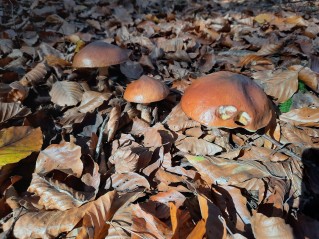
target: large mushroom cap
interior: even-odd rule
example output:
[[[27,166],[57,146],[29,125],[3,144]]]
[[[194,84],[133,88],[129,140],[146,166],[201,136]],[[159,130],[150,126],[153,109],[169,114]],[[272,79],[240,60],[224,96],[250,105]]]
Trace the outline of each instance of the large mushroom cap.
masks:
[[[75,68],[91,68],[108,67],[108,66],[120,64],[128,59],[128,51],[121,48],[115,45],[113,45],[103,41],[96,41],[87,45],[77,53],[74,57],[72,66]]]
[[[187,88],[181,100],[181,106],[186,115],[204,125],[208,126],[230,128],[235,128],[239,127],[247,129],[249,131],[255,131],[268,125],[273,115],[273,111],[271,103],[262,89],[255,83],[246,76],[224,71],[222,71],[199,78],[191,85]]]
[[[134,81],[128,85],[124,93],[124,99],[130,102],[147,104],[148,103],[156,102],[162,100],[167,97],[169,93],[169,89],[164,83],[153,78],[145,75],[142,75],[138,80]]]

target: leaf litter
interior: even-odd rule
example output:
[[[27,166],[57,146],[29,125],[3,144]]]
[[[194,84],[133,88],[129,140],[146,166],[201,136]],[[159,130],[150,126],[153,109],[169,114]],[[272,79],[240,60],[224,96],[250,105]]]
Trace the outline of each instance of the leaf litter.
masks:
[[[76,1],[52,2],[48,5],[41,1],[25,2],[7,1],[1,6],[0,65],[0,237],[5,238],[267,238],[318,238],[318,173],[319,137],[318,86],[319,62],[318,58],[319,4],[313,1],[283,1],[274,5],[266,1],[254,1],[239,3],[235,1],[170,1],[166,3],[159,1]],[[206,127],[186,116],[179,103],[186,89],[199,77],[223,70],[246,75],[263,89],[271,100],[276,113],[272,126],[254,133],[243,130]],[[72,69],[73,56],[93,40],[102,40],[128,50],[130,60],[108,68],[106,76],[100,77],[98,68]],[[143,75],[149,75],[170,87],[170,95],[162,101],[143,105],[126,102],[123,98],[126,85]]]

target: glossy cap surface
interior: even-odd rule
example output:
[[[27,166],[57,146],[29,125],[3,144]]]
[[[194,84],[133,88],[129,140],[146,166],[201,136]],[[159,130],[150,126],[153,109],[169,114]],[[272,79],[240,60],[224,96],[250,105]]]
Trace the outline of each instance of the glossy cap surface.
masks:
[[[196,80],[187,88],[181,100],[181,106],[186,115],[206,126],[230,128],[244,128],[249,131],[255,131],[268,125],[273,115],[273,109],[270,101],[265,93],[259,86],[246,76],[226,71],[222,71],[207,75]]]
[[[105,67],[122,63],[128,60],[128,51],[117,46],[112,44],[107,43],[103,41],[96,41],[87,45],[78,52],[74,57],[72,66],[75,68],[94,68]]]
[[[144,75],[139,78],[139,79],[134,81],[128,85],[124,93],[124,99],[127,101],[137,103],[141,103],[145,104],[159,101],[164,99],[168,96],[169,92],[169,88],[162,82],[151,77]]]

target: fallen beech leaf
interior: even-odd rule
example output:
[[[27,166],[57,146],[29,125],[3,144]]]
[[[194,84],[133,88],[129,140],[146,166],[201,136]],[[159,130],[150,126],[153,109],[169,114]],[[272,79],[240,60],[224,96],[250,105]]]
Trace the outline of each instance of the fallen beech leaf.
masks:
[[[264,56],[271,55],[278,53],[278,52],[282,46],[284,44],[280,43],[275,43],[277,44],[267,44],[263,45],[261,49],[260,50],[256,52],[256,55],[260,56]]]
[[[149,200],[154,201],[162,203],[168,206],[169,206],[169,202],[174,202],[174,205],[178,208],[183,205],[183,204],[186,199],[186,197],[178,191],[172,189],[166,192],[160,192],[155,195],[151,196]]]
[[[72,64],[64,59],[58,57],[54,55],[46,55],[45,58],[48,65],[52,67],[54,66],[58,66],[63,68],[69,66],[73,65]]]
[[[237,64],[241,67],[245,67],[249,65],[256,65],[260,64],[264,65],[265,64],[269,65],[272,64],[272,61],[268,59],[267,59],[260,55],[250,54],[241,58],[240,62]]]
[[[186,239],[202,239],[204,236],[206,232],[206,221],[203,219],[201,219],[196,225],[194,229],[192,231],[187,237]]]
[[[146,166],[151,159],[153,153],[146,148],[142,147],[133,147],[129,146],[127,147],[122,147],[118,149],[113,153],[109,159],[111,163],[115,164],[115,171],[118,173],[127,173],[137,171]]]
[[[18,219],[13,230],[13,233],[16,238],[48,238],[57,237],[62,233],[69,232],[78,224],[80,220],[84,218],[84,222],[82,236],[86,231],[86,227],[90,227],[92,231],[92,238],[102,238],[102,235],[106,235],[109,225],[104,222],[110,220],[118,208],[124,204],[133,194],[127,194],[121,197],[118,196],[114,190],[105,194],[98,199],[84,205],[79,208],[75,208],[65,211],[59,211],[55,210],[47,211],[42,210],[37,212],[27,212]]]
[[[104,131],[107,135],[107,141],[110,142],[114,137],[118,128],[120,118],[121,114],[121,109],[120,105],[115,105],[112,109],[109,115],[109,119],[107,123],[106,130]]]
[[[12,103],[8,103],[0,102],[0,123],[4,122],[12,118],[21,117],[23,117],[32,112],[27,108],[23,106],[19,103],[14,102]]]
[[[42,136],[42,132],[40,128],[35,129],[31,127],[27,126],[18,126],[14,127],[11,127],[0,131],[0,167],[11,163],[15,163],[26,157],[32,153],[41,149],[43,141]]]
[[[203,179],[210,185],[214,184],[227,185],[234,185],[252,178],[260,178],[270,176],[275,176],[284,177],[286,176],[284,172],[282,172],[282,167],[277,167],[270,169],[269,168],[273,163],[267,165],[267,167],[261,164],[256,161],[242,161],[228,160],[220,158],[212,157],[211,158],[200,156],[186,155],[187,160],[196,168]]]
[[[223,224],[219,219],[219,217],[223,217],[220,210],[215,204],[205,197],[201,195],[198,195],[198,200],[202,217],[204,219],[206,226],[206,237],[209,238],[218,238],[225,239],[227,234],[226,229]]]
[[[182,110],[180,104],[177,104],[172,110],[170,113],[167,117],[167,124],[170,130],[177,131],[184,129],[194,127],[200,127],[200,123],[190,119],[187,116]]]
[[[186,237],[192,229],[193,227],[193,223],[192,223],[190,215],[188,211],[184,211],[178,208],[173,202],[169,202],[170,214],[171,221],[173,234],[172,239],[186,238]]]
[[[214,155],[222,151],[221,147],[215,144],[205,141],[207,140],[200,139],[193,137],[185,137],[187,138],[181,140],[176,143],[175,144],[176,148],[183,152],[192,154],[197,155]]]
[[[280,120],[291,123],[292,124],[296,126],[298,126],[319,127],[319,108],[311,108],[305,107],[307,108],[295,109],[281,115],[280,116]]]
[[[67,81],[58,81],[53,84],[51,91],[49,93],[52,98],[51,97],[52,102],[58,105],[63,106],[71,106],[75,105],[81,100],[83,92],[81,87],[79,83],[75,82]]]
[[[38,85],[38,84],[42,82],[49,70],[48,66],[45,63],[41,62],[40,62],[20,80],[20,83],[24,86]]]
[[[56,209],[62,211],[64,211],[76,207],[78,207],[87,202],[93,196],[93,193],[87,193],[79,192],[58,181],[39,176],[38,174],[33,174],[32,180],[28,189],[28,191],[40,197],[40,200],[38,201],[39,205],[43,205],[46,210],[52,210]]]
[[[298,89],[298,71],[286,70],[282,71],[277,71],[273,73],[269,72],[268,71],[267,75],[264,74],[260,75],[256,74],[253,75],[254,78],[260,81],[263,88],[267,95],[274,97],[277,103],[282,103],[288,100]]]
[[[277,17],[274,14],[270,13],[263,13],[258,15],[253,19],[260,24],[268,23],[274,20]]]
[[[81,147],[77,145],[72,142],[63,142],[59,144],[52,144],[50,145],[39,153],[36,164],[35,173],[42,175],[47,173],[55,169],[62,171],[68,174],[71,174],[77,177],[81,176],[83,169],[83,164],[80,158],[81,156]]]
[[[301,66],[299,65],[293,65],[295,66],[290,66],[289,69],[298,70],[299,73],[298,74],[299,79],[302,81],[310,88],[314,91],[317,92],[319,91],[318,85],[319,81],[319,74],[311,70],[310,68]]]
[[[97,108],[103,104],[103,102],[108,100],[111,96],[111,94],[107,94],[94,91],[85,91],[82,96],[81,104],[78,107],[78,111],[83,113],[92,112]]]
[[[171,238],[173,234],[170,228],[164,223],[149,213],[144,211],[141,207],[141,206],[137,204],[132,207],[132,216],[133,224],[131,228],[135,233],[130,237],[133,239],[140,239],[141,236],[144,237],[148,238],[151,234],[153,238]]]
[[[296,127],[290,124],[284,124],[281,129],[283,135],[288,141],[288,142],[298,146],[301,148],[307,148],[314,147],[313,143],[310,136],[303,130],[299,129]]]
[[[136,173],[131,172],[129,173],[118,173],[112,174],[112,176],[108,179],[107,180],[105,185],[105,189],[109,189],[113,188],[117,190],[115,191],[122,192],[131,192],[139,188],[141,188],[150,189],[150,185],[146,178]]]
[[[286,224],[284,219],[276,217],[268,217],[260,213],[256,213],[251,219],[251,222],[253,231],[255,238],[276,238],[289,239],[294,238],[293,232],[291,227],[287,224]]]

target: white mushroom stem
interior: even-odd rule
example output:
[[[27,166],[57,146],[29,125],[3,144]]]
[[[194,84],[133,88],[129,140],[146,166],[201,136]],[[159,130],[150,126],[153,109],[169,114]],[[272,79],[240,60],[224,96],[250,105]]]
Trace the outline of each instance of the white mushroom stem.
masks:
[[[148,105],[149,104],[137,104],[136,108],[141,112],[141,119],[148,123],[149,124],[150,124],[152,120],[151,109]]]

